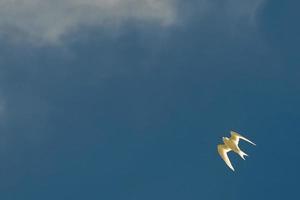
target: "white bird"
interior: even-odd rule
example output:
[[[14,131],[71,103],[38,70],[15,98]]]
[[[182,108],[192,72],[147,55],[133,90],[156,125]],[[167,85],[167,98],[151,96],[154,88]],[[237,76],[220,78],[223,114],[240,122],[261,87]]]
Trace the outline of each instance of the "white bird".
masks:
[[[241,156],[241,158],[245,160],[244,156],[249,156],[241,150],[240,149],[238,145],[240,139],[244,140],[252,144],[253,145],[257,145],[246,138],[237,133],[233,131],[231,131],[231,136],[230,138],[224,137],[222,137],[224,144],[220,144],[217,146],[218,150],[218,152],[229,168],[234,171],[234,169],[228,157],[227,153],[232,150],[234,152]]]

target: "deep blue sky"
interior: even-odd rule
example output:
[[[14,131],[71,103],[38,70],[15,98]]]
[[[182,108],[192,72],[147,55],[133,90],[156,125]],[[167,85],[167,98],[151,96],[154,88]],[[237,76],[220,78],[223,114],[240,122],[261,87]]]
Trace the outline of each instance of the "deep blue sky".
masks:
[[[36,46],[25,43],[12,43],[2,39],[0,50],[0,94],[3,102],[0,126],[0,197],[4,200],[80,200],[84,199],[123,200],[159,200],[206,199],[211,200],[294,199],[298,198],[300,159],[299,147],[300,143],[300,67],[300,53],[299,1],[270,0],[261,5],[251,22],[235,21],[234,17],[221,17],[227,14],[221,4],[203,18],[197,12],[198,4],[191,2],[185,7],[185,14],[191,13],[180,25],[171,27],[161,32],[160,27],[146,26],[141,28],[129,23],[122,28],[122,33],[117,37],[113,37],[97,28],[79,31],[76,40],[67,41],[65,46]],[[236,130],[258,144],[256,148],[243,142],[240,147],[250,155],[244,162],[237,155],[230,153],[236,172],[231,172],[217,154],[216,147],[221,142],[221,137],[228,135],[230,130]]]

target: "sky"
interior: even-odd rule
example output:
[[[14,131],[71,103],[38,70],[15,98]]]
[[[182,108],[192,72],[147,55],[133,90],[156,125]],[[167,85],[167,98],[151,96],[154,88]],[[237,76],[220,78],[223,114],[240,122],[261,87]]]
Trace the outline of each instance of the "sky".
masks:
[[[261,0],[193,0],[189,1],[171,0],[45,0],[1,0],[0,8],[0,198],[7,200],[46,200],[87,199],[124,200],[207,199],[211,200],[296,199],[298,195],[300,156],[298,149],[300,142],[300,87],[299,48],[300,44],[299,1]],[[241,141],[240,146],[249,156],[245,161],[232,152],[228,154],[236,171],[232,172],[218,155],[216,146],[222,142],[222,137],[230,135],[230,130],[237,131],[257,144],[256,147]]]

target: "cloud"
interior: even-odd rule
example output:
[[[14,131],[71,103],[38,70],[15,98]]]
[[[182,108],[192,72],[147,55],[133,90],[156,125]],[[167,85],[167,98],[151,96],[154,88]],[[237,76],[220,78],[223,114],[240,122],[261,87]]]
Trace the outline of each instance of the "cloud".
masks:
[[[36,41],[55,43],[60,41],[63,36],[81,27],[98,26],[102,27],[113,26],[119,26],[120,24],[132,21],[147,23],[154,23],[160,26],[167,26],[176,22],[176,4],[175,0],[45,0],[2,0],[0,3],[0,36],[4,37],[8,35],[13,36],[15,40],[19,37],[23,38],[25,36]]]
[[[253,23],[259,9],[263,4],[266,1],[264,0],[242,0],[244,1],[236,0],[227,0],[226,8],[228,13],[233,17],[238,20],[248,20],[248,22]]]
[[[56,44],[62,42],[63,40],[79,30],[83,30],[96,27],[105,30],[117,30],[121,27],[125,27],[129,23],[135,23],[145,25],[149,24],[161,27],[168,27],[178,24],[186,19],[190,16],[204,18],[207,14],[229,19],[229,23],[235,24],[241,20],[254,20],[256,11],[264,0],[226,0],[222,1],[210,0],[187,1],[173,0],[0,0],[0,39],[7,38],[13,41],[30,41],[39,44]],[[191,12],[195,13],[191,15]]]

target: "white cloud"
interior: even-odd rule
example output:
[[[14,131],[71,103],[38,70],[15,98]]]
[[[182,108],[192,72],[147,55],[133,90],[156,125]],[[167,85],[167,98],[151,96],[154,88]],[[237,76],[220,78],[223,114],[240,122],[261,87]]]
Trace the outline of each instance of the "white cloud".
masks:
[[[0,0],[0,35],[13,35],[14,39],[25,36],[36,41],[55,43],[59,41],[66,34],[77,29],[81,26],[117,26],[124,22],[133,21],[154,23],[161,26],[167,26],[175,23],[176,17],[176,0]]]
[[[219,16],[223,18],[229,16],[228,21],[233,24],[241,19],[252,20],[254,17],[257,9],[264,0],[226,0],[222,1],[206,0],[198,0],[194,2],[175,0],[0,0],[0,39],[8,38],[14,41],[25,40],[33,41],[38,44],[60,43],[65,36],[69,36],[71,32],[76,32],[79,28],[96,27],[104,29],[109,28],[113,30],[129,22],[133,22],[143,24],[154,24],[158,26],[165,27],[178,23],[179,17],[181,22],[184,14],[190,15],[188,10],[183,10],[188,7],[184,5],[191,5],[194,7],[193,12],[196,12],[196,17],[204,17],[206,13],[221,15],[225,13],[219,10],[228,11],[228,16]],[[180,3],[185,8],[180,8],[177,3]]]

